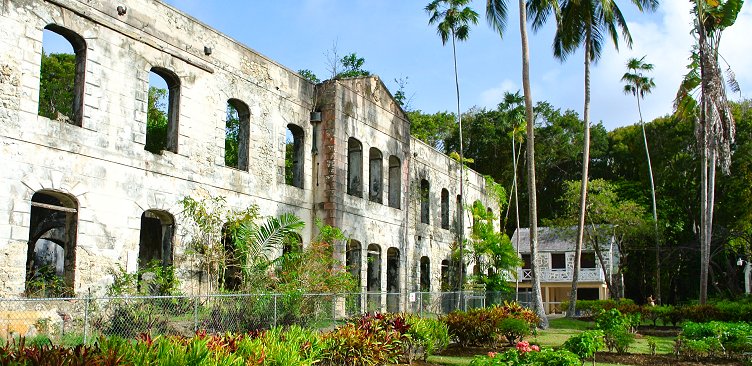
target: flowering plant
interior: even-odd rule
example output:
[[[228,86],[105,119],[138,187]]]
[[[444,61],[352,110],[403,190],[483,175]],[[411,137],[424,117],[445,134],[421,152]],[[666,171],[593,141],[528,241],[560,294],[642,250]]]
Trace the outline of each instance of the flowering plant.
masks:
[[[521,341],[517,343],[516,348],[522,354],[534,351],[539,352],[540,350],[539,346],[535,345],[530,345],[529,342],[525,341]]]

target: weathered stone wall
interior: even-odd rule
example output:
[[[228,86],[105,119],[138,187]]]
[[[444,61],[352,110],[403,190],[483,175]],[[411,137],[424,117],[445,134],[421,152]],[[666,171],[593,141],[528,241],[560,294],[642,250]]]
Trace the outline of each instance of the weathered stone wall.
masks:
[[[289,70],[161,2],[142,0],[127,1],[127,12],[118,14],[118,2],[102,0],[18,0],[0,2],[0,160],[0,267],[0,296],[17,296],[24,290],[32,195],[41,190],[65,193],[77,201],[77,221],[75,291],[80,294],[89,289],[99,293],[111,279],[106,272],[120,264],[132,272],[138,252],[141,215],[147,210],[162,210],[176,217],[174,260],[188,292],[199,290],[194,260],[186,254],[186,238],[178,201],[186,196],[226,196],[228,206],[239,209],[258,204],[262,216],[293,212],[307,223],[302,235],[304,242],[312,240],[315,217],[337,226],[363,246],[378,244],[382,254],[382,289],[386,289],[386,252],[395,247],[400,253],[400,289],[417,289],[417,267],[421,255],[431,258],[432,279],[438,279],[441,260],[447,256],[453,233],[439,228],[440,186],[449,189],[452,215],[457,211],[453,199],[458,191],[458,167],[444,155],[409,137],[409,122],[378,77],[331,81],[314,86]],[[37,115],[43,29],[52,23],[79,34],[86,42],[85,78],[81,127]],[[155,66],[173,71],[181,81],[176,152],[152,153],[144,150],[149,70]],[[368,200],[369,180],[363,179],[363,198],[346,194],[348,137],[356,137],[363,145],[362,177],[368,177],[368,151],[373,146],[383,153],[383,204]],[[227,101],[233,97],[248,105],[250,113],[249,169],[244,171],[224,166],[225,117]],[[304,130],[304,172],[302,189],[284,183],[285,135],[287,124],[295,124]],[[401,208],[388,207],[388,156],[395,155],[401,160]],[[414,189],[421,176],[431,181],[431,225],[419,224]],[[465,203],[480,199],[489,205],[482,177],[468,171]],[[309,111],[320,110],[324,119],[319,125],[309,122]]]

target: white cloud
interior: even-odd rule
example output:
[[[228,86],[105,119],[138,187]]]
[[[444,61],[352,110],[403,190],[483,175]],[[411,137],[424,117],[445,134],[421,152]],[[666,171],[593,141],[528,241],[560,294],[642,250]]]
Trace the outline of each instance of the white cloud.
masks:
[[[502,100],[505,92],[509,92],[514,93],[521,89],[514,81],[508,79],[504,79],[498,86],[490,88],[485,90],[480,93],[480,99],[483,106],[489,108],[495,108]]]

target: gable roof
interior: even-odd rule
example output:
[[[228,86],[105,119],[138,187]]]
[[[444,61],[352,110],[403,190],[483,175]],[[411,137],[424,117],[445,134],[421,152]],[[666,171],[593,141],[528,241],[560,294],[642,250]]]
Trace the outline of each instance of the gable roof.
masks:
[[[538,227],[538,243],[540,252],[570,252],[575,250],[577,231],[577,227]],[[519,232],[516,230],[511,239],[512,245],[517,246],[517,238],[519,235],[519,253],[530,253],[530,247],[529,243],[530,237],[530,232],[529,228],[520,228]],[[601,248],[605,250],[609,249],[609,242],[601,243]],[[588,250],[588,245],[585,244],[583,250]],[[586,228],[586,235],[590,228]]]

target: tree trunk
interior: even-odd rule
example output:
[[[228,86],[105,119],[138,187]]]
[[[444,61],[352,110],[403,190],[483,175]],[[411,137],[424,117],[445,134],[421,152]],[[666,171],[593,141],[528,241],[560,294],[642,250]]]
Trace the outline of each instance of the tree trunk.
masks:
[[[539,277],[538,260],[537,213],[536,180],[535,176],[534,133],[533,106],[530,84],[529,69],[529,54],[526,25],[526,5],[524,0],[519,0],[520,29],[522,53],[522,69],[523,89],[525,101],[527,140],[527,149],[526,153],[528,174],[527,185],[529,197],[529,231],[531,260],[532,278],[533,308],[540,320],[539,327],[543,329],[548,328],[548,321],[543,304]]]
[[[652,211],[654,221],[655,241],[655,253],[656,275],[656,285],[655,287],[656,303],[660,305],[661,303],[661,280],[660,257],[660,242],[658,226],[657,207],[654,178],[646,133],[644,123],[641,112],[640,98],[639,93],[639,86],[635,85],[637,91],[636,95],[637,99],[638,112],[640,117],[640,123],[642,131],[649,173],[649,180],[651,189]]]
[[[457,112],[459,135],[459,154],[460,158],[459,167],[459,187],[460,195],[459,206],[457,210],[460,216],[460,227],[458,231],[458,240],[460,256],[459,263],[460,267],[459,272],[459,287],[458,308],[464,310],[463,294],[464,276],[465,273],[464,260],[464,188],[463,184],[464,162],[462,125],[462,120],[460,108],[460,93],[458,77],[458,71],[456,53],[455,37],[454,30],[452,30],[452,45],[454,66],[456,90]]]
[[[610,279],[611,271],[607,270],[603,257],[598,239],[598,235],[595,234],[596,230],[595,225],[591,224],[594,250],[598,258],[602,270],[604,274],[604,279],[609,290],[610,297],[613,299],[618,299],[619,297],[616,289],[613,285],[611,278]]]
[[[589,110],[590,98],[590,32],[586,30],[585,49],[585,98],[583,118],[584,120],[582,171],[581,188],[580,209],[578,227],[578,235],[576,241],[574,265],[572,280],[572,285],[569,300],[569,307],[567,313],[567,317],[573,317],[575,314],[577,294],[577,288],[579,277],[581,252],[584,235],[587,196],[590,142]]]

